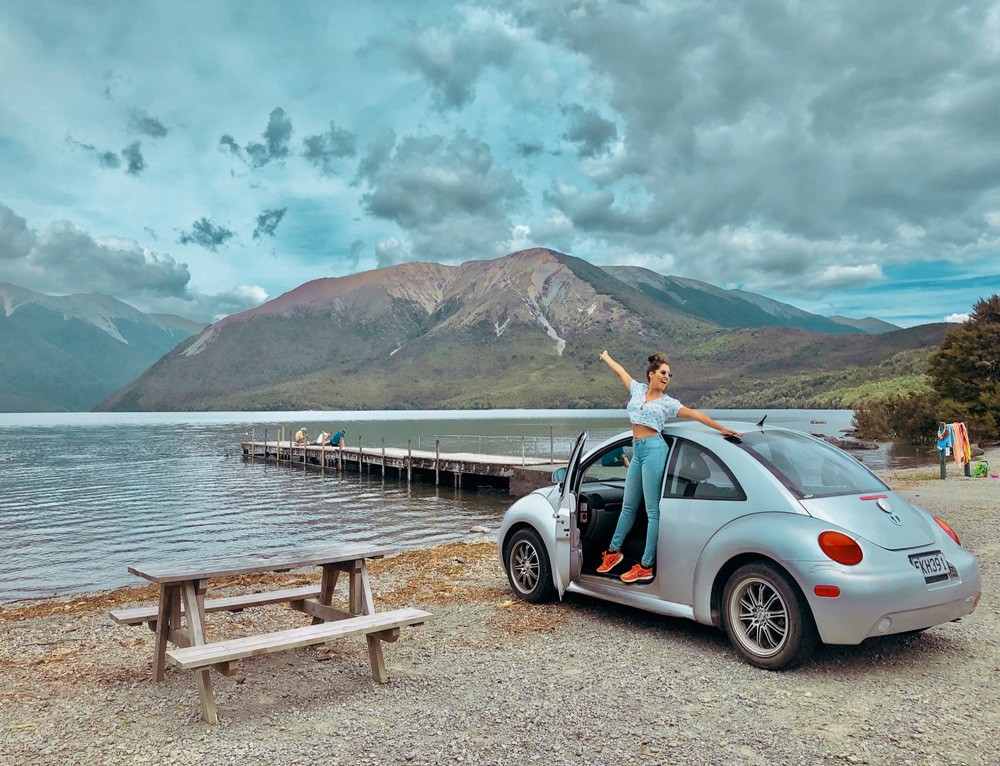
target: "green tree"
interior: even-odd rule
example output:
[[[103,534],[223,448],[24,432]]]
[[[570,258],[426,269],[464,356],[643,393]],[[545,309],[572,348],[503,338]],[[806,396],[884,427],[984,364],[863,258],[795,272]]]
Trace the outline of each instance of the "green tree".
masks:
[[[928,370],[934,390],[940,395],[942,408],[955,420],[965,420],[971,433],[975,433],[981,438],[997,438],[1000,425],[1000,295],[994,294],[990,298],[978,300],[968,321],[948,330],[938,351],[929,358]]]

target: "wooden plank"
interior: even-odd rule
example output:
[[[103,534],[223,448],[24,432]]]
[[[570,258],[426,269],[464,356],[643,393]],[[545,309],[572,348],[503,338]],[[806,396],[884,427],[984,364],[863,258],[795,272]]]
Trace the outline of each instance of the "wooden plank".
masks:
[[[375,635],[366,635],[371,669],[374,680],[378,683],[387,683],[389,679],[385,664],[382,643]],[[359,582],[360,612],[366,615],[370,615],[375,613],[369,575],[366,567],[362,566],[358,578]]]
[[[158,606],[157,623],[154,651],[153,677],[155,682],[163,681],[165,677],[165,653],[170,631],[174,626],[171,620],[174,612],[174,601],[179,600],[180,594],[176,585],[166,584],[160,586],[160,601]]]
[[[129,572],[156,583],[202,580],[218,577],[268,572],[383,557],[398,552],[394,548],[362,544],[344,544],[325,548],[261,553],[238,557],[211,559],[208,563],[204,561],[148,564],[127,567]]]
[[[300,611],[313,617],[312,625],[314,625],[326,622],[352,618],[355,615],[346,610],[312,601],[301,601],[291,602],[290,605],[295,610]]]
[[[246,608],[315,597],[320,595],[321,589],[318,585],[307,586],[205,600],[205,612],[235,611]],[[110,618],[121,625],[133,625],[158,619],[158,606],[149,606],[109,611]]]
[[[411,608],[402,608],[369,615],[358,616],[338,621],[306,626],[260,635],[222,641],[204,645],[173,649],[167,652],[167,659],[183,670],[194,669],[225,662],[323,643],[336,639],[381,632],[424,622],[431,617],[430,613]]]
[[[322,569],[322,576],[321,587],[318,599],[320,605],[328,606],[332,604],[333,597],[336,585],[339,578],[340,571],[335,565],[324,565]],[[317,615],[312,621],[312,624],[318,624],[324,620]]]
[[[189,580],[184,582],[181,588],[186,611],[185,620],[192,643],[191,647],[179,649],[177,651],[194,650],[206,644],[204,629],[204,586],[199,582]],[[196,671],[196,681],[198,689],[203,720],[213,724],[217,722],[217,713],[210,673],[206,669]]]

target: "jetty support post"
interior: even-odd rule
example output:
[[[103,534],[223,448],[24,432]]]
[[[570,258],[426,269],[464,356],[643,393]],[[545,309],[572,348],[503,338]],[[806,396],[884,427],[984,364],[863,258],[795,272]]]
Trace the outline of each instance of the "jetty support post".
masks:
[[[408,438],[407,443],[407,479],[408,485],[411,481],[412,475],[412,454],[411,443],[412,439]]]
[[[267,429],[265,426],[264,433],[264,461],[266,465],[268,457],[268,436]]]
[[[435,440],[435,486],[439,486],[439,476],[440,460],[439,439],[436,435]]]
[[[326,440],[321,445],[321,475],[325,474],[326,459],[325,456]]]
[[[384,480],[386,469],[386,458],[385,443],[385,439],[384,434],[381,438],[381,475]]]
[[[363,439],[363,435],[359,433],[358,440],[359,438],[358,457],[358,472],[360,476],[362,473],[362,463],[363,453],[362,449]]]

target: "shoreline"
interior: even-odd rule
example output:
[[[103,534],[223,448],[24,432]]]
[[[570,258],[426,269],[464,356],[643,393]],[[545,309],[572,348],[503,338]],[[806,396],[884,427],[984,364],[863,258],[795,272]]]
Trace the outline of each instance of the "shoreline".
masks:
[[[365,642],[353,639],[241,661],[234,677],[212,675],[221,719],[214,727],[201,722],[194,674],[169,667],[164,683],[151,683],[153,635],[146,628],[114,625],[107,609],[156,601],[152,585],[46,599],[0,609],[0,753],[21,766],[159,763],[198,766],[241,764],[491,764],[625,762],[763,766],[767,764],[916,763],[993,766],[1000,762],[994,712],[1000,707],[1000,604],[1000,548],[995,531],[1000,515],[1000,479],[930,478],[925,467],[878,472],[906,498],[945,518],[981,562],[985,594],[975,613],[957,624],[940,625],[917,636],[886,637],[847,647],[823,647],[808,664],[786,673],[769,673],[744,664],[718,630],[573,595],[559,604],[529,605],[512,597],[491,537],[443,544],[371,562],[372,585],[377,609],[413,606],[433,614],[424,626],[404,629],[398,642],[384,645],[390,683],[373,683]],[[302,615],[278,606],[211,615],[209,629],[231,637],[301,625]],[[305,583],[312,578],[292,573],[242,579],[219,587]],[[1000,467],[1000,449],[990,449],[985,459]]]

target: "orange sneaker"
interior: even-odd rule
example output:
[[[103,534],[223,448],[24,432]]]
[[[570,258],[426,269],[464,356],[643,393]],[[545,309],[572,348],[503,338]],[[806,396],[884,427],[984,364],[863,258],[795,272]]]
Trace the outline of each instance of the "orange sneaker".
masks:
[[[621,575],[621,580],[626,583],[645,582],[651,582],[654,578],[653,567],[645,567],[640,563],[635,565],[627,572]]]
[[[624,555],[619,552],[614,552],[609,550],[602,554],[602,564],[598,567],[596,571],[601,574],[608,573],[624,559]]]

